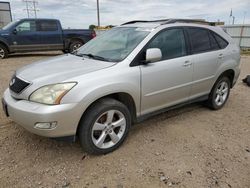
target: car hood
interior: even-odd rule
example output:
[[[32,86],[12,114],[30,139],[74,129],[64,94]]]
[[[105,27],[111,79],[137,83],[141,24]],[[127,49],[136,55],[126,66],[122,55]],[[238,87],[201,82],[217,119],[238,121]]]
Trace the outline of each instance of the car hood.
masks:
[[[67,54],[44,60],[40,61],[23,67],[16,72],[16,76],[29,82],[34,83],[40,82],[42,84],[46,84],[62,82],[65,80],[95,71],[109,67],[115,64],[115,63],[100,61],[92,59],[86,58],[81,57],[69,54]]]

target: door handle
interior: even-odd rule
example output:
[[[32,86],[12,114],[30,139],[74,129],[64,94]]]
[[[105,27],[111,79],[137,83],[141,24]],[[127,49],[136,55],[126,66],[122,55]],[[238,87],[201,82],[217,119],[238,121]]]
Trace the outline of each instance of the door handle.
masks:
[[[187,61],[185,61],[183,65],[184,67],[191,66],[192,65],[192,61],[191,63],[188,59]]]
[[[223,54],[219,54],[218,58],[221,59],[223,58]]]

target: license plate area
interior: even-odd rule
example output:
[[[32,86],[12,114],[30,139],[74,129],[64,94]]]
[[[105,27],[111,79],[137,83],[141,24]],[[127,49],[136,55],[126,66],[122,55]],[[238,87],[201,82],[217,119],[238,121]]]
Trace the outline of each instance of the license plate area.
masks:
[[[6,103],[3,98],[2,101],[2,107],[4,112],[7,117],[9,117],[7,104]]]

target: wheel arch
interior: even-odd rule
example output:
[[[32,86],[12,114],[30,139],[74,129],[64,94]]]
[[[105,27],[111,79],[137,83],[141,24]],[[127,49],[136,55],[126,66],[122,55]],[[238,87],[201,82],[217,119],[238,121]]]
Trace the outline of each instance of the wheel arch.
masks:
[[[124,104],[128,109],[131,115],[132,124],[133,122],[134,124],[137,120],[136,111],[137,113],[136,106],[135,102],[133,98],[129,93],[123,92],[117,92],[115,93],[107,94],[107,95],[100,97],[97,99],[96,99],[88,105],[83,113],[81,118],[78,124],[76,132],[76,136],[78,134],[79,126],[82,119],[90,107],[94,105],[97,102],[102,99],[109,98],[115,99],[116,100]]]
[[[230,84],[231,89],[233,87],[233,83],[235,75],[235,71],[233,69],[229,69],[221,73],[219,77],[217,79],[215,83],[216,83],[219,78],[220,80],[220,78],[225,76],[229,78],[231,86]]]

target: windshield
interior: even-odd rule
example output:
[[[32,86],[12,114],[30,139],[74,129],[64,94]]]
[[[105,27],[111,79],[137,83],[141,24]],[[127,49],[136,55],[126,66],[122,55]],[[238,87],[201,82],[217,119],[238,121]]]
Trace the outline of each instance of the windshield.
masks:
[[[9,23],[1,29],[6,30],[10,28],[15,24],[18,22],[16,21],[14,21]]]
[[[149,31],[141,28],[131,27],[118,27],[108,31],[107,31],[101,35],[94,39],[90,41],[80,48],[76,53],[76,55],[80,55],[78,56],[84,55],[88,56],[90,58],[94,58],[105,61],[119,62],[126,58],[135,48],[149,33]]]

